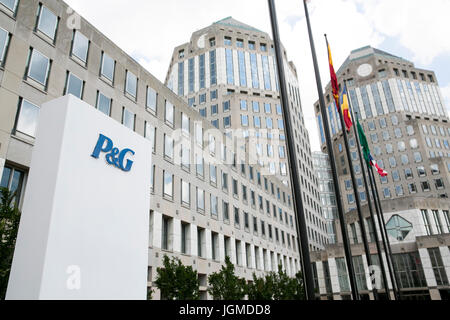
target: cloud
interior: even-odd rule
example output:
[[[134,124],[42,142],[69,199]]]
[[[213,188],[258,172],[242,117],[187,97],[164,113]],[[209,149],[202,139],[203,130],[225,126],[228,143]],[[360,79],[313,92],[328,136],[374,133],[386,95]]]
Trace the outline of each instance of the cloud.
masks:
[[[450,82],[447,86],[443,87],[441,87],[442,96],[443,96],[445,106],[446,106],[447,113],[449,113],[450,115]]]
[[[174,47],[190,41],[192,33],[228,16],[271,34],[271,30],[267,2],[259,0],[230,0],[226,1],[210,0],[185,1],[179,0],[149,1],[145,0],[64,0],[73,8],[121,48],[133,57],[159,79],[164,82]],[[329,80],[326,49],[323,34],[327,33],[332,48],[334,65],[337,69],[341,65],[352,50],[366,45],[379,46],[387,38],[394,38],[414,56],[405,58],[427,65],[439,54],[450,53],[450,42],[439,35],[450,29],[450,21],[447,17],[450,7],[450,0],[393,0],[389,1],[373,0],[315,0],[308,3],[323,86],[327,84]],[[281,40],[286,48],[289,59],[293,61],[298,71],[300,90],[306,126],[309,132],[313,150],[320,150],[319,135],[314,114],[313,105],[318,98],[302,1],[276,1]]]
[[[410,0],[393,0],[389,1],[369,0],[355,0],[361,5],[363,13],[375,30],[388,37],[396,37],[401,45],[412,52],[412,60],[417,63],[428,65],[439,55],[450,53],[450,42],[444,36],[446,30],[450,30],[450,19],[446,16],[450,10],[450,1],[446,0],[430,0],[426,1]]]

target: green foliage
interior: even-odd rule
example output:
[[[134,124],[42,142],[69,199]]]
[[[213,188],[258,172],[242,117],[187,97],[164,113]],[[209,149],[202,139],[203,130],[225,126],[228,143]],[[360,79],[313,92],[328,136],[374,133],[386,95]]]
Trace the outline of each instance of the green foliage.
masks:
[[[247,294],[249,300],[273,300],[273,293],[276,285],[275,280],[275,273],[269,273],[263,278],[259,278],[253,273],[253,282],[247,285]]]
[[[164,268],[157,268],[157,278],[155,282],[156,286],[161,292],[162,297],[168,300],[198,300],[199,296],[199,286],[197,272],[190,266],[184,266],[178,258],[169,258],[166,254],[163,259]]]
[[[154,291],[152,288],[147,288],[147,300],[151,300],[153,299],[153,295]]]
[[[245,296],[247,287],[245,279],[236,277],[234,274],[234,266],[231,262],[228,256],[225,259],[225,266],[222,266],[221,271],[213,273],[209,275],[208,280],[210,286],[208,289],[209,294],[213,297],[214,300],[242,300]]]
[[[247,286],[248,300],[305,300],[305,295],[303,283],[302,273],[298,272],[294,278],[289,277],[280,265],[277,273],[271,272],[263,278],[257,278],[255,274],[253,274],[253,282]]]
[[[5,297],[14,251],[20,218],[20,213],[15,203],[13,203],[15,195],[5,188],[0,188],[0,266],[0,300],[3,300]]]

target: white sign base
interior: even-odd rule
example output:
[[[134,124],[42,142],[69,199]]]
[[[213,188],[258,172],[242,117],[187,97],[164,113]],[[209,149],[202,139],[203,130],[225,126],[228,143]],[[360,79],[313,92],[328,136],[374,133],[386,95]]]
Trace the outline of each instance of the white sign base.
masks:
[[[26,191],[15,252],[7,292],[6,299],[146,299],[147,283],[151,158],[151,142],[77,98],[68,95],[42,105]],[[107,162],[107,152],[100,152],[98,158],[91,156],[101,134],[109,138],[118,152],[130,148],[135,154],[128,152],[120,165],[117,156],[109,159],[112,164]],[[129,171],[125,171],[127,160],[133,161]],[[108,149],[106,141],[102,147]]]

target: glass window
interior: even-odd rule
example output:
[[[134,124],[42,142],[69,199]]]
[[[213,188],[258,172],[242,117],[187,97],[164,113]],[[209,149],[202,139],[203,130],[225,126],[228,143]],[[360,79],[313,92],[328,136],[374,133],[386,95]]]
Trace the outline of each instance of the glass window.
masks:
[[[204,192],[205,191],[197,187],[197,210],[204,211],[205,205]]]
[[[212,105],[211,106],[211,115],[214,115],[218,113],[218,105],[216,104]]]
[[[406,130],[408,135],[414,135],[414,130],[412,126],[410,125],[408,126],[407,126]]]
[[[430,190],[430,186],[428,182],[426,181],[424,181],[420,183],[421,185],[422,191],[425,192],[429,192]]]
[[[34,137],[36,132],[37,124],[39,116],[39,107],[31,103],[24,99],[22,99],[19,109],[19,113],[17,122],[16,126],[16,130],[29,136]]]
[[[398,117],[396,115],[392,115],[391,118],[392,124],[395,126],[399,124]]]
[[[245,100],[240,100],[240,109],[246,111],[247,109],[247,101]]]
[[[217,81],[217,77],[216,60],[216,52],[215,50],[211,50],[210,53],[210,85],[216,85]]]
[[[101,75],[113,82],[114,80],[115,62],[110,56],[103,52],[102,58]]]
[[[414,152],[414,158],[416,163],[418,163],[422,162],[422,157],[420,152]]]
[[[248,126],[248,115],[241,115],[241,125],[244,126]]]
[[[407,155],[403,154],[402,156],[401,154],[401,160],[403,165],[407,165],[409,163],[409,159]]]
[[[256,55],[255,53],[251,53],[250,56],[251,71],[252,81],[252,87],[255,88],[259,88],[259,84],[258,71]],[[252,49],[251,46],[251,42],[249,42],[249,48]],[[254,48],[254,43],[253,46]]]
[[[199,87],[200,89],[204,89],[205,87],[205,54],[201,54],[199,57]]]
[[[226,112],[230,110],[230,101],[224,101],[223,104],[223,112]]]
[[[268,57],[266,56],[262,56],[263,73],[264,83],[264,88],[267,90],[271,90],[271,81],[270,77],[269,66]]]
[[[204,173],[203,160],[204,162],[202,155],[198,154],[196,156],[196,172],[199,176],[203,177]]]
[[[146,107],[151,111],[154,113],[156,113],[157,107],[157,97],[158,95],[156,91],[150,87],[147,87],[147,92]]]
[[[179,96],[183,96],[184,94],[184,61],[182,61],[178,63],[178,94]],[[183,52],[183,56],[184,58],[184,54]]]
[[[190,205],[190,184],[187,182],[183,180],[181,182],[182,186],[181,190],[182,196],[181,195],[182,204],[189,205]]]
[[[126,92],[132,96],[132,97],[136,98],[137,94],[137,85],[138,81],[136,76],[131,72],[127,70],[126,73],[126,81],[125,88]]]
[[[438,234],[442,234],[443,232],[443,226],[439,215],[439,211],[437,210],[432,210],[432,212],[433,216],[437,231]]]
[[[174,108],[173,104],[166,100],[165,113],[165,119],[166,123],[167,123],[173,126],[174,122]]]
[[[413,138],[415,139],[411,139],[410,141],[410,145],[412,149],[416,149],[418,148],[418,144],[417,139]]]
[[[15,13],[17,7],[18,1],[19,0],[0,0],[0,3],[6,7],[14,13]]]
[[[239,76],[239,80],[240,86],[246,87],[247,85],[246,68],[245,59],[245,55],[243,51],[238,51],[238,60]]]
[[[111,106],[111,99],[102,94],[103,93],[98,92],[97,101],[97,109],[107,115],[110,116]]]
[[[51,39],[54,40],[58,23],[58,17],[51,11],[47,8],[41,4],[40,5],[40,9],[38,22],[37,29],[42,32],[46,35]]]
[[[231,116],[228,116],[223,118],[223,122],[224,128],[229,128],[231,125]]]
[[[173,195],[173,175],[169,173],[166,171],[164,171],[163,175],[164,179],[163,184],[163,190],[164,196],[172,197]]]
[[[28,67],[28,71],[27,76],[32,79],[46,87],[47,83],[50,67],[50,59],[48,58],[38,51],[34,49],[31,49],[31,55]]]
[[[149,140],[150,140],[152,147],[152,152],[156,151],[155,150],[155,145],[156,139],[155,141],[156,133],[156,127],[152,126],[149,122],[145,122],[145,131],[144,136]]]
[[[3,173],[1,177],[0,183],[0,187],[8,189],[11,193],[17,192],[13,200],[17,205],[20,201],[21,192],[24,175],[24,172],[8,166],[4,166]]]
[[[430,257],[431,263],[435,277],[437,285],[440,286],[448,286],[449,284],[448,278],[446,273],[445,268],[441,254],[440,249],[438,248],[427,248]]]
[[[427,210],[421,210],[422,219],[424,224],[425,230],[427,235],[431,235],[433,234],[432,231],[431,226],[430,224]]]
[[[226,68],[227,80],[227,84],[234,84],[234,78],[233,61],[232,50],[227,48],[226,50],[225,48],[226,58]],[[231,45],[231,41],[230,39],[230,43]]]
[[[127,127],[132,130],[134,130],[135,120],[135,114],[125,108],[123,108],[122,120],[122,124],[123,124]]]
[[[210,197],[210,207],[211,215],[216,216],[218,215],[218,200],[217,196],[215,196],[211,194]]]
[[[393,152],[393,148],[392,144],[386,144],[386,152],[389,154]]]
[[[397,240],[402,242],[413,228],[412,224],[399,215],[394,215],[387,221],[386,225],[386,229],[387,233]]]
[[[3,65],[5,58],[6,51],[9,41],[9,33],[5,30],[1,28],[0,29],[0,65]]]
[[[182,130],[185,134],[189,135],[190,131],[190,120],[188,116],[184,113],[182,113]]]
[[[252,104],[253,108],[253,112],[258,113],[260,112],[260,107],[259,102],[253,101]]]
[[[87,59],[89,47],[89,41],[87,37],[86,37],[78,31],[74,31],[74,35],[72,47],[72,55],[75,56],[85,63],[87,62]]]
[[[397,197],[398,196],[402,196],[404,195],[403,186],[399,185],[395,187]]]
[[[173,159],[174,153],[174,139],[170,137],[165,134],[164,137],[164,156],[170,159]]]
[[[82,99],[84,82],[79,78],[72,73],[68,72],[67,77],[66,94],[71,94],[79,98],[80,99]]]
[[[224,201],[223,202],[223,220],[225,221],[229,221],[229,203]]]

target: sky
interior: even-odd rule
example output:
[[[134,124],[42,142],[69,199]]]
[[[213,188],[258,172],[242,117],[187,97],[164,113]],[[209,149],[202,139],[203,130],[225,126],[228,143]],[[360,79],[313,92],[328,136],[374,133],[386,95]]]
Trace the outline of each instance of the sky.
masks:
[[[378,48],[411,61],[418,67],[435,71],[448,110],[450,110],[450,20],[448,16],[450,9],[450,0],[310,0],[308,4],[323,87],[330,81],[327,52],[323,35],[326,33],[332,50],[333,60],[336,70],[340,67],[352,50],[368,45]],[[67,4],[92,24],[161,81],[164,82],[174,47],[189,42],[192,33],[228,16],[266,32],[272,37],[267,0],[163,0],[64,0]],[[303,110],[313,152],[320,150],[319,135],[312,105],[318,98],[302,0],[279,0],[275,1],[279,25],[281,40],[287,51],[288,57],[297,66]]]

